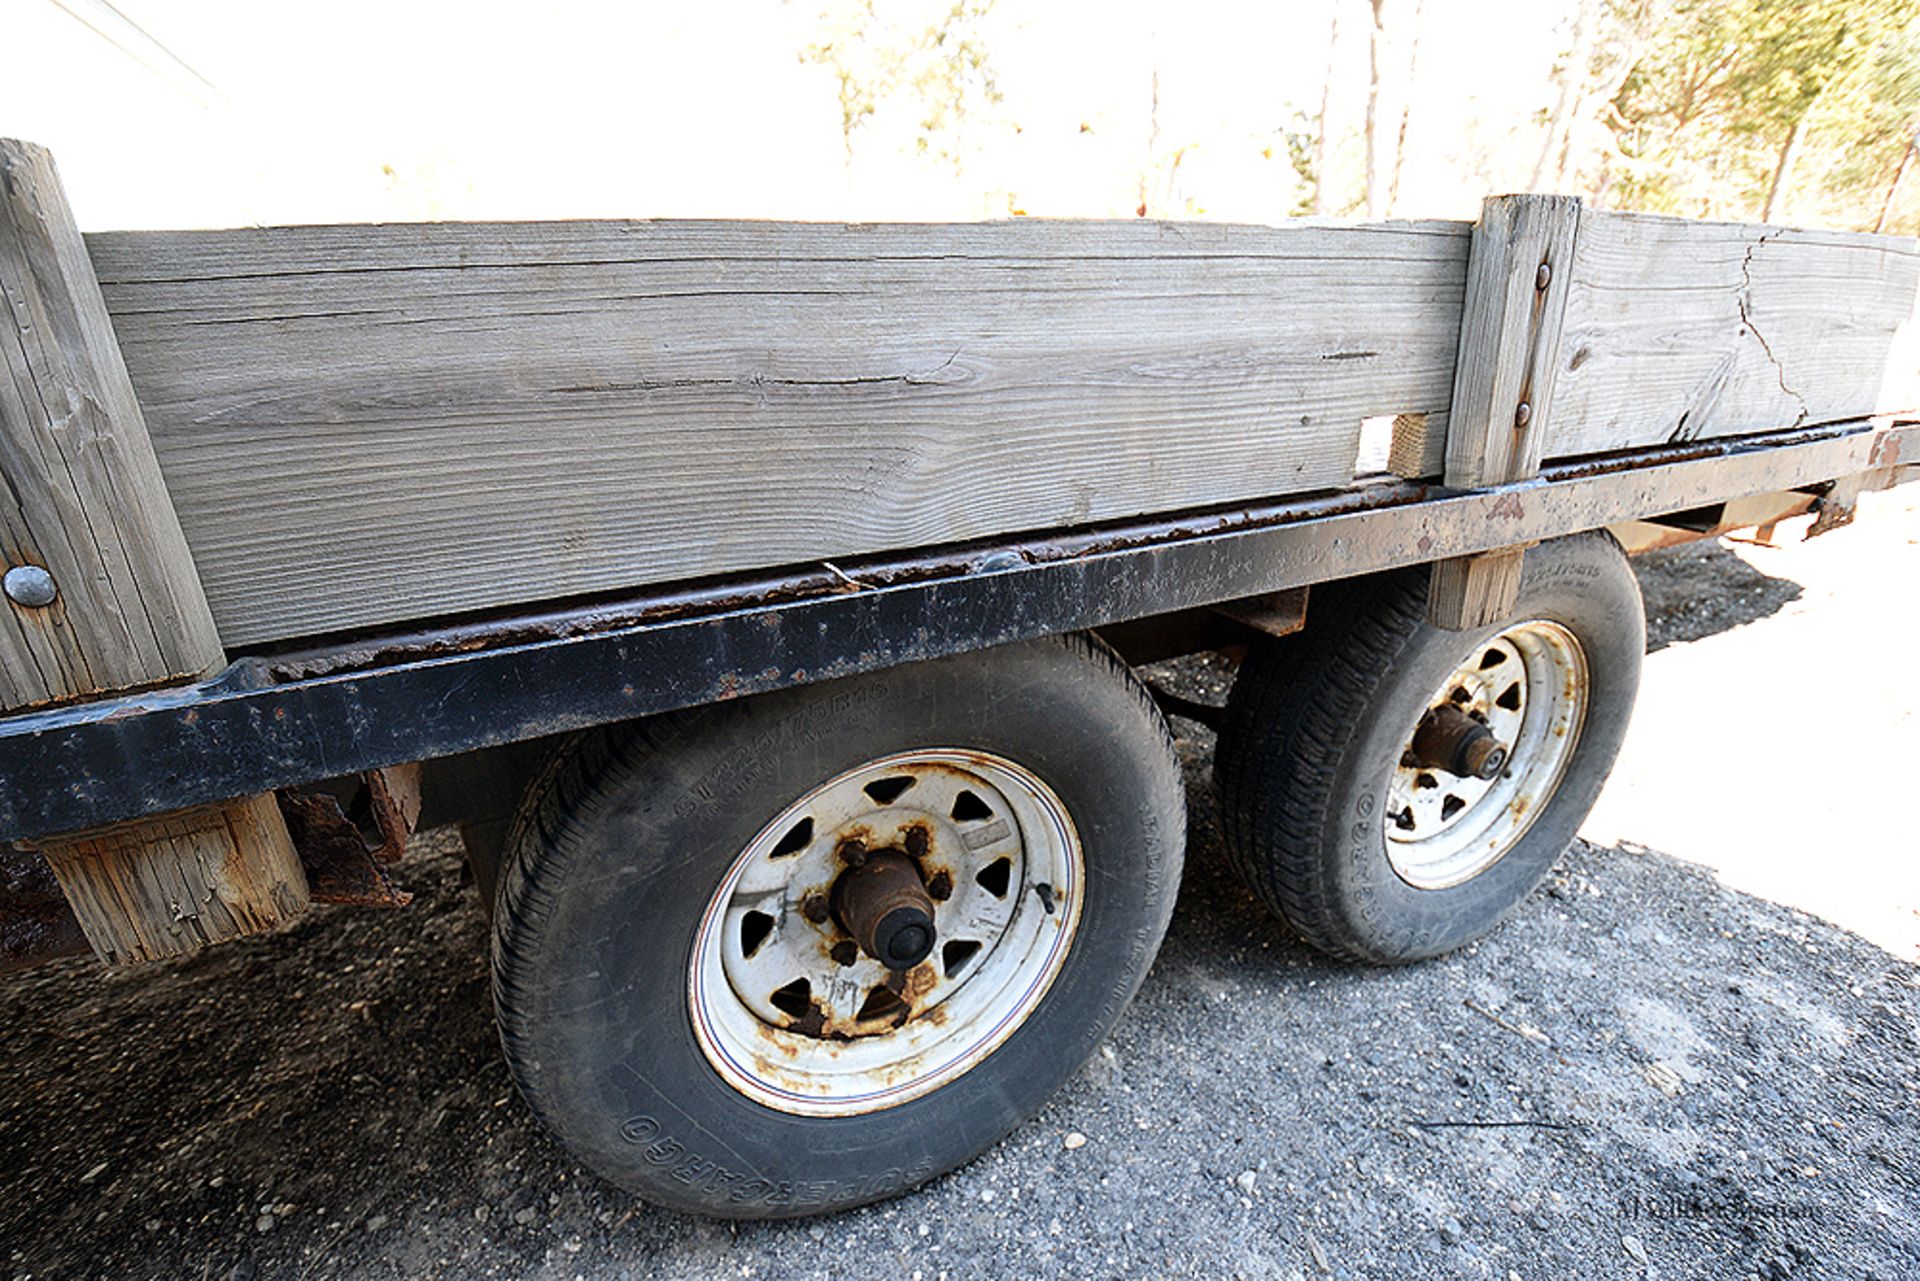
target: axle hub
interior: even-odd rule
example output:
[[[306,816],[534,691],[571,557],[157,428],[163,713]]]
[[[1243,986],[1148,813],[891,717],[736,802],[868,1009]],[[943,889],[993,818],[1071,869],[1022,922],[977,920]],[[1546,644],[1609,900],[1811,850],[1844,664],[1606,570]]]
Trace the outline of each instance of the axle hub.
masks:
[[[1460,777],[1490,780],[1499,776],[1507,763],[1509,752],[1488,727],[1449,701],[1430,709],[1422,719],[1411,742],[1411,750],[1419,765],[1452,773]]]
[[[934,904],[913,861],[896,850],[869,855],[859,866],[847,868],[834,883],[832,894],[834,914],[868,955],[893,971],[910,970],[930,956],[936,941]]]

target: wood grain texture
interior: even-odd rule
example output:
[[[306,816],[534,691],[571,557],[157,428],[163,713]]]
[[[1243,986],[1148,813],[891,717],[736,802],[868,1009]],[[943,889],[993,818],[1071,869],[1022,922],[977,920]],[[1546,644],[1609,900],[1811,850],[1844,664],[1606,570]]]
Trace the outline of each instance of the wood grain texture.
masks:
[[[1387,471],[1404,479],[1416,480],[1440,476],[1444,473],[1448,416],[1445,411],[1397,415],[1393,422],[1387,466]]]
[[[37,565],[49,571],[59,592],[53,604],[29,609],[6,599],[0,608],[0,711],[202,676],[224,663],[221,647],[83,244],[46,150],[0,139],[0,391],[0,554],[7,567]]]
[[[308,904],[308,883],[273,795],[263,795],[39,844],[98,957],[112,965],[125,965],[182,955],[221,941],[269,929],[298,915]]]
[[[0,712],[201,678],[225,665],[223,650],[89,260],[48,154],[37,146],[0,139],[0,291],[7,311],[0,329],[5,368],[0,387],[0,547],[8,566],[37,565],[50,572],[58,593],[49,605],[0,604]],[[91,945],[110,964],[156,959],[269,927],[305,908],[307,882],[273,797],[263,796],[63,838],[42,848]]]
[[[1454,396],[1470,226],[1451,222],[1362,226],[1024,222],[949,226],[588,222],[331,227],[96,235],[87,242],[224,640],[242,646],[667,581],[1341,486],[1348,481],[1363,417],[1425,413],[1428,433],[1397,433],[1394,471],[1432,476]],[[1585,211],[1570,268],[1555,271],[1564,338],[1517,377],[1555,376],[1528,449],[1563,456],[1793,423],[1862,413],[1914,400],[1887,376],[1913,305],[1916,253],[1907,239],[1700,224]],[[1484,430],[1510,391],[1488,385],[1476,414]],[[1486,286],[1527,292],[1526,273],[1505,273]],[[1493,344],[1526,342],[1526,328],[1493,328]]]
[[[1523,479],[1537,473],[1544,431],[1553,420],[1563,318],[1575,273],[1575,243],[1583,212],[1578,197],[1543,195],[1489,197],[1474,229],[1447,433],[1445,477],[1449,485],[1474,488]]]
[[[1519,593],[1524,565],[1524,548],[1512,547],[1467,557],[1451,558],[1433,564],[1429,592],[1429,620],[1436,626],[1451,630],[1468,630],[1501,621],[1511,614]]]
[[[1445,409],[1450,392],[1468,229],[1453,222],[1263,228],[1194,224],[1024,222],[951,226],[859,226],[752,223],[584,223],[326,228],[95,235],[88,244],[224,640],[236,645],[704,575],[1341,486],[1350,480],[1363,417]]]
[[[1489,197],[1474,229],[1444,457],[1444,480],[1450,487],[1477,488],[1524,480],[1537,474],[1548,429],[1554,419],[1563,320],[1572,281],[1583,212],[1579,198],[1544,194]],[[1508,616],[1518,600],[1525,551],[1517,547],[1435,563],[1429,579],[1428,619],[1436,626],[1456,631],[1480,627]]]
[[[1684,220],[1649,215],[1587,212],[1583,219],[1563,329],[1555,413],[1549,426],[1548,455],[1567,456],[1775,429],[1917,407],[1915,307],[1920,293],[1920,248],[1912,238]]]

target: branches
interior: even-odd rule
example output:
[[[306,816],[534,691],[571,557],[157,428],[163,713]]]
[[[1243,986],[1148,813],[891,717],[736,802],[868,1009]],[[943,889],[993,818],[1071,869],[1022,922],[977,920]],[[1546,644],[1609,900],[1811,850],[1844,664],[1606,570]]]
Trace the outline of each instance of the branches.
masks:
[[[1003,99],[987,52],[983,27],[997,0],[839,0],[821,15],[821,37],[801,51],[801,60],[829,68],[835,75],[846,164],[852,165],[855,135],[883,110],[905,106],[917,113],[912,140],[915,152],[937,156],[958,171],[963,167],[959,136],[967,122]]]

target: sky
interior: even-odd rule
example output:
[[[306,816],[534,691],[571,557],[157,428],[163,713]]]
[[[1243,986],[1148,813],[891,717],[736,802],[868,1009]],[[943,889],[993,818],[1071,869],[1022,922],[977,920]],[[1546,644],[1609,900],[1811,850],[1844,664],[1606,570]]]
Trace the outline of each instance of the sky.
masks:
[[[1368,6],[1364,0],[1190,0],[1178,6],[1121,0],[999,0],[983,32],[1005,99],[960,136],[961,168],[913,151],[911,103],[886,108],[844,148],[833,73],[799,55],[826,32],[834,0],[710,0],[706,3],[504,5],[342,0],[321,7],[260,0],[113,0],[117,9],[198,73],[146,68],[72,16],[112,25],[112,10],[93,0],[0,0],[0,37],[13,55],[0,86],[0,133],[51,147],[83,230],[355,221],[699,216],[855,220],[1132,216],[1146,174],[1155,215],[1272,223],[1289,215],[1298,194],[1279,129],[1308,128],[1332,57],[1334,188],[1355,197],[1363,186]],[[1472,217],[1484,193],[1526,187],[1571,0],[1418,0],[1425,8],[1399,216]],[[1407,82],[1405,41],[1386,50],[1386,110],[1395,120]],[[1417,0],[1389,0],[1388,20],[1403,29]]]

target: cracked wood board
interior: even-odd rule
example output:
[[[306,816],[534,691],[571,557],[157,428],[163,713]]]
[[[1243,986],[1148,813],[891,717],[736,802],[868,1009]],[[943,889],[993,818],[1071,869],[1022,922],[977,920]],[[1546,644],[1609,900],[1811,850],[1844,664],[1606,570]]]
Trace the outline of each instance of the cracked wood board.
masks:
[[[1546,453],[1560,457],[1791,427],[1920,406],[1915,390],[1916,294],[1920,289],[1920,246],[1911,238],[1721,223],[1587,210],[1581,218]]]
[[[1470,230],[1468,223],[1281,226],[1040,222],[893,226],[684,222],[406,225],[93,235],[88,247],[224,642],[236,646],[673,580],[1343,486],[1351,481],[1362,418],[1447,409]]]
[[[233,647],[675,580],[1342,486],[1350,481],[1363,417],[1447,414],[1471,224],[1240,225],[1037,222],[953,225],[587,222],[324,227],[97,234],[87,244],[223,640]],[[1556,458],[1913,407],[1914,241],[1584,212],[1545,454]],[[1405,465],[1437,471],[1438,432]]]

